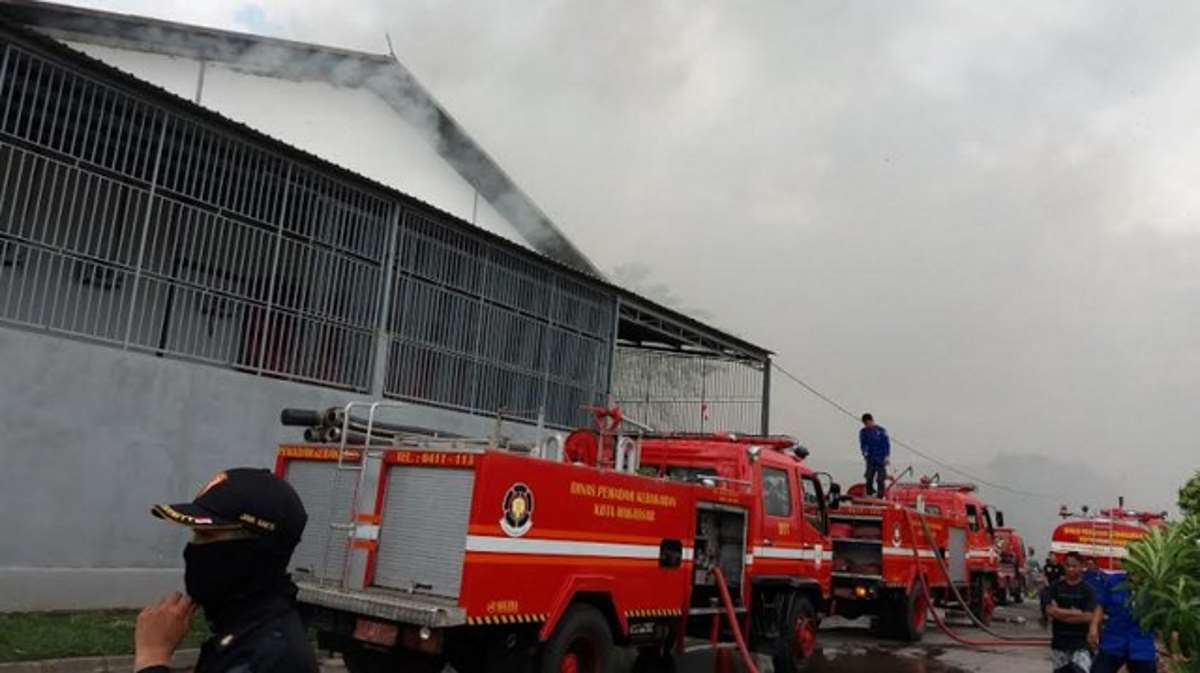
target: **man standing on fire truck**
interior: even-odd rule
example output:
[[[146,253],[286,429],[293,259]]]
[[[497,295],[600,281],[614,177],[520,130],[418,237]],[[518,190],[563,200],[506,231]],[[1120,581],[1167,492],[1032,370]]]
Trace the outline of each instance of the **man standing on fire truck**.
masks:
[[[887,474],[887,467],[890,461],[890,441],[885,428],[875,423],[872,414],[864,413],[861,418],[864,427],[860,431],[859,437],[861,450],[865,463],[865,487],[867,496],[884,497]]]

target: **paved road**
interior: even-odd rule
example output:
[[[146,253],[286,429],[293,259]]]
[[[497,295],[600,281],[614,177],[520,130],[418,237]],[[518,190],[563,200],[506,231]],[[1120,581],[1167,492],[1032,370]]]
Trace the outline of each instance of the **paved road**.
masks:
[[[1048,647],[997,647],[984,649],[970,648],[957,644],[931,624],[922,642],[915,645],[880,640],[869,633],[866,619],[851,621],[834,618],[826,621],[820,633],[820,651],[808,665],[806,673],[954,673],[975,672],[998,673],[1047,673],[1049,669]],[[1047,636],[1037,622],[1037,606],[1028,602],[1023,605],[998,608],[994,630],[1008,636],[1034,638]],[[678,662],[679,673],[710,673],[714,672],[713,659],[710,653],[687,654]],[[953,620],[953,628],[969,639],[988,637],[977,629],[969,627],[964,620]],[[346,673],[339,660],[326,660],[322,668],[323,673]],[[449,667],[444,673],[453,673]]]
[[[872,637],[867,630],[867,619],[853,621],[830,619],[824,624],[820,636],[822,655],[816,658],[811,669],[815,673],[853,673],[874,671],[925,673],[964,671],[996,673],[1047,673],[1050,669],[1048,646],[972,648],[960,645],[939,631],[931,622],[924,638],[919,644],[912,645],[880,640]],[[1037,639],[1049,636],[1038,624],[1038,608],[1036,603],[1027,602],[1022,605],[997,608],[994,630],[1006,636]],[[951,628],[967,639],[992,639],[979,630],[970,626],[966,619],[952,619]]]

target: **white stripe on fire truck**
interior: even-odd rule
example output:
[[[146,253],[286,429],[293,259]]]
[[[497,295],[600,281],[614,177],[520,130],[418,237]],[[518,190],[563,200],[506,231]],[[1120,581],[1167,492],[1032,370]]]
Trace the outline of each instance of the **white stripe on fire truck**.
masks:
[[[832,560],[833,554],[831,550],[819,551],[812,549],[788,548],[776,547],[755,547],[752,555],[764,558],[796,560]]]
[[[1128,551],[1125,547],[1115,546],[1096,545],[1081,543],[1059,542],[1051,542],[1051,551],[1059,553],[1068,553],[1073,551],[1082,554],[1109,557],[1124,558],[1128,556]]]
[[[354,539],[367,540],[377,540],[379,534],[380,526],[371,524],[356,524],[352,536]]]
[[[598,542],[575,540],[555,540],[528,538],[514,538],[474,535],[467,535],[466,551],[474,552],[543,555],[582,556],[646,559],[659,559],[660,549],[658,545],[648,545]],[[683,560],[692,560],[694,551],[690,548],[683,548]]]
[[[884,547],[882,551],[883,556],[912,557],[913,553],[913,549],[908,547]],[[936,557],[932,549],[918,549],[917,553],[920,558],[925,558],[932,559]]]
[[[988,549],[990,550],[976,550],[967,552],[967,558],[992,558],[996,551]]]

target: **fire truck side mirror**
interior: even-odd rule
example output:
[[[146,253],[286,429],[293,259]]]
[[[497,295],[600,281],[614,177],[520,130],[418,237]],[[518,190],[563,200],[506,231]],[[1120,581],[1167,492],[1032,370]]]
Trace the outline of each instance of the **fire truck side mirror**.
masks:
[[[996,511],[996,523],[997,527],[1001,527],[1001,528],[1005,527],[1005,522],[1004,513],[1001,511]]]
[[[683,555],[682,541],[673,539],[664,539],[660,545],[659,566],[665,568],[674,568],[681,567]]]

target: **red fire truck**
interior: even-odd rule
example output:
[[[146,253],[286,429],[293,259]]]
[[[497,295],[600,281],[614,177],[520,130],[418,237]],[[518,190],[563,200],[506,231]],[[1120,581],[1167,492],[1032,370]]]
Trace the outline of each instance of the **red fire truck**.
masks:
[[[803,463],[808,454],[793,438],[711,433],[707,434],[648,436],[641,439],[641,466],[646,473],[671,480],[696,481],[738,485],[749,489],[755,495],[750,512],[747,575],[754,606],[752,640],[770,648],[775,644],[776,671],[789,648],[798,648],[804,658],[814,649],[820,615],[828,611],[833,554],[828,534],[828,515],[826,489],[819,475]]]
[[[998,560],[997,581],[995,587],[995,596],[997,604],[1006,605],[1010,600],[1015,603],[1023,603],[1027,587],[1026,548],[1022,537],[1012,527],[1004,527],[1003,517],[998,514],[998,526],[995,530],[995,537]]]
[[[1053,531],[1051,545],[1051,556],[1058,563],[1063,563],[1068,552],[1075,552],[1094,560],[1100,569],[1118,570],[1127,554],[1127,544],[1146,536],[1154,527],[1164,525],[1166,512],[1149,512],[1126,509],[1122,497],[1117,508],[1103,509],[1098,515],[1089,515],[1085,507],[1082,514],[1073,514],[1064,506],[1059,514],[1064,520]]]
[[[833,592],[837,614],[850,618],[870,615],[877,634],[913,641],[923,637],[928,607],[922,582],[937,604],[957,604],[954,590],[967,601],[966,607],[984,623],[990,623],[994,602],[992,591],[997,572],[997,557],[993,540],[993,527],[989,511],[969,484],[945,484],[925,478],[916,483],[893,482],[883,499],[865,498],[862,484],[851,487],[845,500],[830,511],[830,530],[834,549]]]
[[[658,478],[659,467],[642,462],[642,454],[654,440],[616,434],[613,412],[600,432],[582,431],[536,447],[507,447],[495,438],[479,440],[421,432],[375,422],[378,405],[351,405],[334,414],[285,411],[285,425],[339,425],[338,432],[310,426],[308,438],[339,437],[339,443],[287,444],[279,447],[276,470],[300,493],[311,519],[292,561],[301,604],[311,613],[321,647],[341,652],[351,672],[437,669],[445,661],[462,673],[526,667],[531,661],[545,673],[599,673],[608,669],[617,644],[637,647],[639,669],[666,665],[688,635],[728,640],[731,630],[715,621],[729,607],[758,644],[772,649],[777,670],[792,672],[812,649],[817,606],[828,586],[813,569],[828,561],[821,546],[807,547],[799,502],[790,515],[762,514],[761,484],[718,478]],[[771,577],[758,573],[752,541],[768,523],[782,547],[799,555],[795,564],[777,569]],[[731,606],[723,603],[715,567],[727,580]]]

